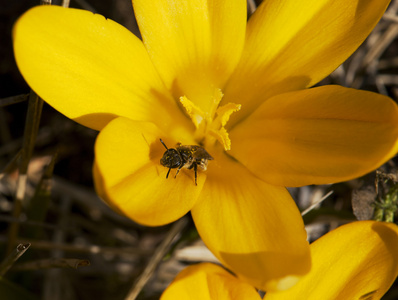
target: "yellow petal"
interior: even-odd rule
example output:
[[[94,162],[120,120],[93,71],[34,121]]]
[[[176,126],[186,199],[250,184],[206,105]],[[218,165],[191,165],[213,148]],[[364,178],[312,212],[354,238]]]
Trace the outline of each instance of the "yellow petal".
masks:
[[[232,117],[242,118],[246,116],[265,99],[277,94],[312,86],[328,75],[350,56],[365,39],[382,16],[390,0],[306,0],[302,1],[292,0],[283,1],[273,0],[268,0],[263,2],[248,23],[245,46],[241,60],[225,90],[224,102],[236,102],[242,104],[242,112]]]
[[[121,117],[113,120],[100,132],[95,145],[95,156],[94,177],[97,190],[100,196],[112,206],[135,221],[144,225],[155,226],[166,224],[176,220],[188,212],[196,201],[206,179],[206,174],[202,172],[198,178],[198,186],[195,185],[193,170],[181,170],[175,179],[175,170],[171,171],[168,180],[166,176],[168,169],[160,165],[160,159],[166,150],[160,142],[160,137],[171,148],[175,145],[174,141],[152,123],[134,121]]]
[[[285,186],[297,186],[313,184],[324,184],[348,180],[366,174],[384,163],[397,152],[398,124],[398,112],[397,105],[388,97],[374,93],[335,86],[325,86],[312,89],[282,94],[269,99],[252,115],[244,121],[236,125],[230,133],[232,144],[231,154],[250,169],[254,173],[265,181],[273,184]]]
[[[166,290],[165,290],[160,299],[163,300],[184,300],[188,299],[193,300],[229,300],[233,299],[256,300],[260,300],[261,298],[255,289],[251,286],[235,277],[221,267],[214,264],[206,263],[202,263],[200,264],[190,266],[181,271]]]
[[[254,176],[243,166],[227,157],[222,153],[213,153],[215,158],[211,165],[209,164],[206,182],[199,200],[192,209],[192,215],[198,231],[203,240],[208,247],[222,263],[239,277],[262,290],[279,290],[288,288],[296,282],[298,278],[307,272],[310,267],[309,246],[306,240],[306,234],[301,216],[293,200],[286,189],[266,184]]]
[[[13,33],[15,57],[19,68],[26,81],[45,101],[68,117],[84,125],[99,130],[115,116],[124,116],[132,119],[168,123],[172,123],[171,115],[177,118],[180,112],[168,93],[156,72],[141,41],[124,27],[102,16],[86,11],[55,6],[40,6],[27,11],[15,24]]]
[[[238,62],[244,43],[246,20],[246,1],[242,0],[193,0],[187,1],[183,0],[163,1],[133,0],[133,4],[142,37],[150,56],[166,85],[172,92],[176,99],[185,96],[195,103],[205,111],[209,111],[214,93],[217,88],[222,88]]]
[[[344,300],[348,299],[373,300],[380,299],[393,283],[398,274],[398,228],[395,224],[370,221],[358,221],[340,227],[330,232],[310,245],[313,266],[310,272],[295,286],[289,290],[278,293],[267,293],[265,300],[295,299],[322,300]]]

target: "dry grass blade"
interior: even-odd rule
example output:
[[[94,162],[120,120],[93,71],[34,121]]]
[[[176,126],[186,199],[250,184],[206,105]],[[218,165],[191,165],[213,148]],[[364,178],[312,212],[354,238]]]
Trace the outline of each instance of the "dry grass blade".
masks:
[[[32,155],[39,127],[43,103],[43,101],[38,95],[31,91],[29,98],[29,102],[28,109],[25,126],[22,153],[22,158],[19,170],[20,174],[26,174],[29,162]]]
[[[26,101],[29,97],[29,94],[23,94],[15,96],[0,99],[0,107],[4,107],[10,105],[15,104]]]
[[[93,254],[98,255],[100,254],[105,255],[127,255],[132,257],[137,256],[145,258],[153,253],[153,252],[137,247],[109,247],[97,245],[82,245],[84,246],[69,244],[71,243],[56,243],[48,241],[43,240],[39,240],[19,238],[17,242],[23,243],[27,243],[31,244],[31,249],[52,250],[60,250],[75,253]],[[0,238],[0,242],[5,242],[6,239]]]
[[[382,54],[395,38],[397,37],[398,33],[398,24],[391,24],[384,34],[381,35],[378,41],[376,41],[374,45],[366,55],[362,62],[362,66],[365,67],[369,66],[369,65],[375,61],[380,59],[380,57]]]
[[[0,267],[0,276],[4,276],[5,274],[11,267],[26,251],[30,246],[29,242],[25,244],[19,244],[6,258],[1,264]]]
[[[82,0],[75,0],[76,3],[83,9],[90,11],[94,13],[98,13],[98,11],[94,8],[95,7],[88,2],[90,1]]]
[[[255,0],[247,0],[247,6],[249,15],[252,15],[255,11],[257,7]]]
[[[62,6],[65,7],[69,7],[70,1],[71,0],[63,0],[62,2]]]
[[[61,268],[69,268],[76,269],[79,267],[90,266],[89,260],[81,259],[51,258],[52,259],[47,259],[32,261],[16,265],[13,269],[13,271],[19,271],[36,270],[40,269]]]
[[[109,218],[117,222],[123,223],[127,225],[131,224],[133,222],[131,220],[109,209],[109,208],[93,191],[81,186],[74,184],[63,179],[58,177],[53,177],[52,192],[55,195],[67,195],[74,199],[78,203],[83,206],[89,211],[91,215],[95,215],[97,219],[102,216]]]
[[[27,219],[31,221],[42,222],[44,223],[51,201],[51,193],[52,179],[54,167],[57,157],[56,153],[51,159],[49,163],[45,168],[43,173],[37,185],[36,185],[34,193],[30,200],[25,207],[25,211]],[[40,237],[43,232],[43,227],[28,227],[25,232],[26,237],[35,238]]]
[[[11,172],[11,171],[16,169],[17,167],[18,162],[21,157],[22,151],[19,151],[5,167],[1,170],[0,175],[0,180],[7,174]]]
[[[312,204],[311,206],[304,210],[301,214],[303,216],[307,214],[309,212],[315,207],[321,203],[330,196],[333,192],[334,191],[331,191],[329,192],[318,201],[317,202]]]
[[[133,287],[128,294],[125,300],[135,300],[147,282],[151,277],[156,268],[162,260],[163,258],[169,250],[174,240],[188,224],[188,219],[185,217],[183,217],[174,224],[165,238],[155,251],[152,257],[148,263],[144,270],[137,280]]]
[[[18,218],[22,209],[22,202],[25,196],[27,180],[27,170],[30,159],[32,155],[39,126],[43,104],[43,100],[36,95],[32,90],[29,97],[28,111],[26,119],[23,144],[21,157],[21,161],[19,167],[19,177],[17,182],[17,186],[15,199],[13,213],[13,218]],[[8,253],[11,251],[16,242],[19,228],[19,223],[11,223],[8,233]]]

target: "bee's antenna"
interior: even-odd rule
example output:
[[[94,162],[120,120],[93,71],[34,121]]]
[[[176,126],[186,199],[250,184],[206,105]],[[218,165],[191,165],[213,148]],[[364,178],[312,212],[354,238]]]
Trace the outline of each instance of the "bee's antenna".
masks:
[[[161,138],[160,141],[164,146],[168,151],[168,148],[162,140]]]

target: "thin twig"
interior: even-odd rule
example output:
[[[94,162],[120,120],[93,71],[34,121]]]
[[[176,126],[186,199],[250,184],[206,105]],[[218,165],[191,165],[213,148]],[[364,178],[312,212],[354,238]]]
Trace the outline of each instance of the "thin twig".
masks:
[[[11,267],[19,258],[20,256],[24,254],[26,250],[30,247],[30,244],[28,243],[24,244],[19,244],[7,257],[1,264],[0,267],[0,276],[4,276],[6,273]]]
[[[185,228],[188,223],[188,219],[185,217],[177,221],[173,226],[166,237],[162,242],[157,248],[154,253],[151,259],[148,263],[144,270],[135,283],[133,287],[128,294],[124,300],[134,300],[139,294],[147,282],[151,277],[156,268],[169,250],[176,236]]]

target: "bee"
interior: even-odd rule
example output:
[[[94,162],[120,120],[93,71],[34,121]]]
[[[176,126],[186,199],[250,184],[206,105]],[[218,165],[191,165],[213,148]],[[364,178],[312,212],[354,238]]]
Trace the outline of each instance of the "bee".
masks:
[[[177,168],[177,171],[174,178],[175,179],[181,168],[194,169],[195,175],[195,185],[197,185],[197,170],[198,168],[203,171],[207,170],[208,161],[214,158],[202,147],[198,145],[181,145],[181,143],[178,143],[176,148],[168,148],[162,140],[161,138],[160,141],[166,149],[164,154],[160,161],[160,164],[165,167],[169,168],[166,177],[167,180],[171,169]]]

